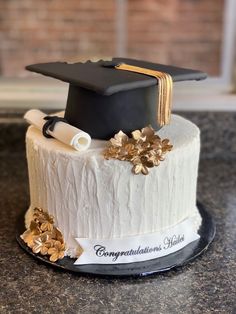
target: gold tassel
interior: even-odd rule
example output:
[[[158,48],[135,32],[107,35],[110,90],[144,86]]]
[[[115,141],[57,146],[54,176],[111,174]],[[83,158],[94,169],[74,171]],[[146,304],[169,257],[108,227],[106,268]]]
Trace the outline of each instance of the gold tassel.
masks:
[[[154,77],[158,80],[158,87],[159,95],[157,103],[157,121],[160,126],[163,126],[169,123],[171,114],[172,104],[173,82],[172,77],[168,73],[152,70],[131,65],[123,63],[120,64],[114,67],[117,69],[129,71],[138,73],[143,74]]]

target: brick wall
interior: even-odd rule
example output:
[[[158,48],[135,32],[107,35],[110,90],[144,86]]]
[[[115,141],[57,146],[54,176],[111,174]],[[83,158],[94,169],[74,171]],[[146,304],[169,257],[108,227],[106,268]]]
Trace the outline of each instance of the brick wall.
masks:
[[[224,0],[68,0],[0,0],[0,74],[6,77],[19,77],[29,75],[23,68],[27,64],[38,62],[63,60],[74,61],[94,57],[107,57],[117,55],[117,51],[123,51],[126,56],[196,68],[206,71],[212,75],[217,75],[219,71],[220,55],[222,39],[222,17]],[[117,13],[118,1],[121,1],[126,4],[121,10],[120,14]],[[126,18],[125,28],[122,21],[117,20],[123,13]],[[125,31],[125,37],[118,33]],[[126,42],[122,42],[121,38],[126,38]]]
[[[145,1],[139,0],[131,0],[129,3],[128,37],[129,36],[128,54],[134,57],[141,57],[155,61],[161,60],[164,63],[176,64],[204,70],[213,75],[219,74],[219,68],[221,53],[222,31],[222,17],[224,1],[220,0],[158,0],[160,1],[150,0]]]

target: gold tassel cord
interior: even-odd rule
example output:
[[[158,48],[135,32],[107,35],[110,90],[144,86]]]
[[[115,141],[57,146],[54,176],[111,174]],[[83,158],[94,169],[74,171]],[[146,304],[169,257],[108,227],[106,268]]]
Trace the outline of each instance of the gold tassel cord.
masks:
[[[116,69],[129,71],[137,73],[143,74],[154,77],[158,80],[158,87],[159,95],[157,103],[157,121],[160,126],[167,125],[170,121],[171,112],[172,104],[173,82],[171,75],[167,73],[148,69],[135,66],[123,63],[119,64],[119,65],[115,66]]]
[[[173,86],[172,79],[170,75],[165,73],[160,73],[159,76],[159,93],[158,112],[158,121],[161,126],[169,123],[171,112],[172,94]]]

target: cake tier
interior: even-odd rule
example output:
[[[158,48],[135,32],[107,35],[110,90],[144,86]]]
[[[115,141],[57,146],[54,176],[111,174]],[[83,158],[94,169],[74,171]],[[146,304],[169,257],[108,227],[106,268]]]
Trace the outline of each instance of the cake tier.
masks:
[[[129,162],[114,160],[105,160],[102,154],[107,142],[99,140],[92,140],[92,145],[87,151],[78,152],[54,139],[46,139],[41,132],[34,127],[29,127],[26,136],[31,205],[26,217],[26,222],[31,219],[31,210],[36,207],[41,207],[55,217],[55,223],[62,232],[68,249],[67,253],[74,257],[77,244],[74,238],[82,238],[105,239],[137,235],[161,231],[177,224],[189,217],[196,215],[196,229],[200,225],[200,219],[196,206],[196,190],[200,144],[200,131],[192,122],[173,114],[171,124],[162,128],[157,134],[163,139],[168,137],[173,145],[173,150],[166,155],[166,159],[157,167],[151,168],[148,175],[134,175],[131,171],[132,166]]]

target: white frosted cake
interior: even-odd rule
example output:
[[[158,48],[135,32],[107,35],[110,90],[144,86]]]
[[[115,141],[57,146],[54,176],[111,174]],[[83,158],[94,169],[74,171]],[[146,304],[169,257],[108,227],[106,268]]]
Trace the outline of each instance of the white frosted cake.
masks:
[[[32,219],[32,210],[36,207],[42,208],[54,217],[56,225],[63,235],[66,246],[65,254],[76,258],[78,246],[76,238],[85,238],[99,240],[140,236],[148,234],[159,233],[174,227],[187,219],[192,218],[194,231],[197,232],[201,219],[196,206],[196,190],[200,147],[199,130],[193,123],[177,115],[173,115],[170,125],[164,126],[158,133],[161,138],[169,138],[173,146],[172,150],[158,167],[154,167],[147,176],[131,174],[129,162],[114,160],[105,160],[102,154],[107,142],[99,140],[93,140],[90,148],[86,151],[80,153],[54,139],[48,139],[43,136],[41,131],[32,126],[28,129],[26,137],[31,204],[26,216],[26,228]]]
[[[36,109],[27,111],[25,118],[31,125],[27,131],[26,142],[30,192],[30,205],[25,218],[26,231],[20,237],[34,253],[43,255],[53,263],[66,257],[75,265],[104,264],[124,264],[155,260],[170,255],[183,249],[200,238],[199,234],[201,219],[196,203],[196,193],[200,144],[200,133],[198,128],[191,122],[177,115],[171,115],[173,86],[174,82],[188,80],[203,80],[207,75],[199,71],[145,61],[125,58],[114,58],[108,61],[103,60],[71,63],[63,62],[54,62],[28,65],[27,70],[42,74],[69,83],[68,97],[65,111],[60,115],[47,115]],[[177,257],[181,252],[170,257],[174,266]]]

